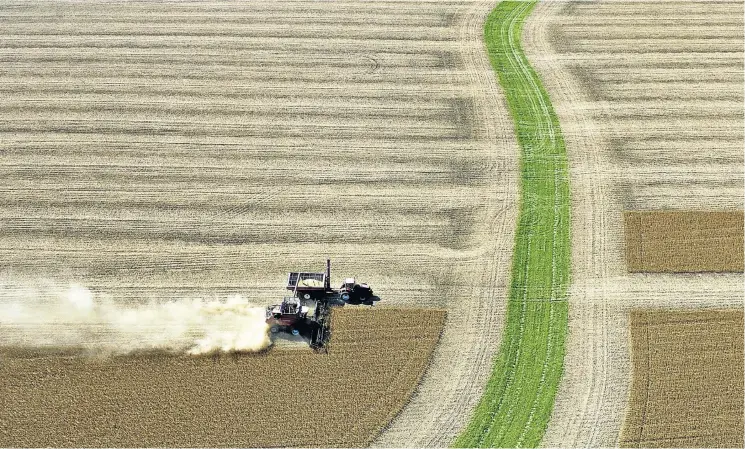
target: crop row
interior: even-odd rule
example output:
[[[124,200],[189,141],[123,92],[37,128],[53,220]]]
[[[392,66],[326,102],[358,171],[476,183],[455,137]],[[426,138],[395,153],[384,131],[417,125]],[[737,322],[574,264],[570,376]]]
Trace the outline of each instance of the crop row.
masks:
[[[332,316],[332,335],[328,354],[316,354],[309,350],[274,348],[263,354],[204,357],[189,357],[155,353],[92,360],[80,357],[45,356],[37,354],[0,354],[0,392],[0,447],[122,447],[126,446],[223,447],[327,446],[360,447],[367,445],[404,405],[416,387],[438,340],[445,318],[445,311],[427,309],[355,308],[334,309]]]

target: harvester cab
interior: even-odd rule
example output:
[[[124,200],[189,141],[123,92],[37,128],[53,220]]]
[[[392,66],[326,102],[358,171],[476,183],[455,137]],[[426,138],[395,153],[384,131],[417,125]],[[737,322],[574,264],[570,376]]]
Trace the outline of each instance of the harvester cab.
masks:
[[[294,335],[298,335],[300,331],[299,327],[302,322],[307,319],[309,310],[308,305],[303,305],[299,298],[295,297],[285,297],[281,304],[271,306],[267,308],[267,322],[270,326],[270,332],[275,333],[285,330],[289,331]]]

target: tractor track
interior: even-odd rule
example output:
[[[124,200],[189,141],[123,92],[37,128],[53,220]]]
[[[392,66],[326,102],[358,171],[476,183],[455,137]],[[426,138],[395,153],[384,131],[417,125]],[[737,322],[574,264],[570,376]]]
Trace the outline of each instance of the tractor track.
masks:
[[[596,398],[603,397],[607,382],[606,373],[609,361],[608,346],[608,302],[611,298],[605,296],[606,283],[611,269],[606,258],[606,221],[613,200],[608,194],[601,174],[603,170],[598,165],[602,147],[593,131],[594,125],[580,116],[574,115],[567,117],[574,110],[561,108],[568,101],[576,102],[583,96],[572,87],[571,81],[556,74],[560,70],[553,61],[547,59],[544,64],[536,63],[536,70],[540,72],[550,93],[560,92],[560,97],[554,99],[567,141],[567,150],[572,178],[573,221],[572,256],[573,287],[570,294],[570,336],[583,331],[597,336],[596,340],[583,338],[568,339],[565,377],[558,392],[554,411],[542,444],[547,447],[577,444],[580,430],[591,432],[586,437],[589,445],[604,445],[596,438],[602,403]],[[547,39],[545,17],[550,17],[552,9],[563,7],[560,2],[541,2],[536,8],[526,25],[526,50],[532,54],[548,55],[552,53],[551,43]],[[582,287],[592,282],[600,283],[599,295],[588,299]],[[583,405],[572,413],[562,406],[569,396]],[[570,360],[582,357],[589,361],[578,365],[583,367],[580,374]],[[570,386],[585,385],[585,391],[566,392]],[[577,423],[587,419],[588,429],[580,429]],[[581,148],[586,151],[571,151],[571,148]],[[580,382],[581,375],[588,380]]]
[[[543,433],[561,374],[566,318],[566,292],[569,274],[568,257],[565,251],[569,236],[566,158],[554,115],[538,79],[528,64],[518,42],[523,20],[535,6],[535,2],[504,2],[498,4],[487,21],[486,32],[490,55],[501,84],[505,87],[521,149],[522,190],[520,220],[513,264],[506,337],[493,370],[488,389],[478,406],[471,422],[455,443],[461,447],[537,445]],[[534,256],[547,250],[552,257],[542,261]]]
[[[729,154],[728,138],[741,142],[741,132],[727,131],[727,137],[714,135],[707,122],[694,87],[706,82],[694,77],[663,86],[662,81],[682,70],[701,72],[706,79],[723,76],[709,66],[721,56],[715,45],[709,49],[711,59],[698,57],[694,65],[692,53],[608,53],[600,47],[586,47],[587,54],[576,53],[572,41],[581,32],[602,36],[611,20],[595,15],[577,16],[570,8],[587,8],[589,3],[565,1],[541,1],[526,22],[524,47],[552,98],[566,138],[572,186],[572,262],[573,284],[569,294],[570,312],[564,378],[557,393],[554,411],[541,445],[545,447],[616,447],[629,400],[631,374],[629,311],[638,308],[721,308],[742,307],[742,275],[733,274],[684,275],[626,274],[621,213],[630,206],[645,208],[673,207],[741,207],[742,187],[726,180],[703,189],[692,189],[691,177],[698,179],[718,169],[700,164],[719,154]],[[706,19],[715,25],[731,21],[715,9],[684,25],[676,21],[674,7],[657,5],[653,2],[629,2],[627,6],[612,2],[593,2],[594,6],[633,13],[632,31],[638,27],[652,33],[645,25],[652,18],[638,8],[664,8],[655,18],[665,30],[665,36],[680,34]],[[665,121],[663,111],[671,112],[678,109],[702,112],[702,117],[684,124]],[[643,132],[629,139],[633,127],[640,128],[640,119],[647,125],[645,108],[659,106],[659,119]],[[741,57],[738,71],[729,73],[715,96],[732,100],[733,75],[742,76]],[[632,164],[613,152],[619,138],[627,139],[637,159]],[[735,168],[742,156],[721,159],[719,170],[727,166],[734,177],[742,170]],[[635,117],[616,104],[624,100],[638,111]],[[669,186],[672,179],[687,177],[690,182],[682,182],[677,190]],[[704,159],[700,154],[698,141],[712,149]],[[678,164],[675,170],[655,170],[655,162],[669,168],[672,163]],[[663,136],[682,133],[691,136],[677,141]],[[556,32],[569,27],[567,37],[557,41]],[[655,79],[643,89],[635,83]],[[665,21],[673,21],[677,28],[664,27]],[[653,180],[661,184],[653,191],[649,186]],[[632,193],[636,198],[633,204],[626,197]],[[717,192],[717,200],[709,199],[712,191]],[[734,54],[724,58],[735,63]],[[654,103],[654,98],[664,99],[665,103]],[[700,3],[683,2],[695,8]]]
[[[498,347],[506,300],[506,282],[513,241],[517,193],[516,166],[517,148],[502,90],[497,82],[483,45],[483,20],[493,7],[492,1],[481,1],[461,7],[457,15],[460,29],[460,51],[472,91],[471,97],[475,101],[474,112],[479,140],[511,162],[503,168],[510,174],[493,187],[496,199],[490,202],[490,210],[481,224],[479,234],[484,237],[479,250],[480,273],[463,273],[474,282],[471,288],[453,292],[446,327],[423,380],[409,404],[372,445],[379,447],[403,446],[407,447],[446,446],[451,443],[466,423],[473,408],[479,399],[491,370],[492,358]]]

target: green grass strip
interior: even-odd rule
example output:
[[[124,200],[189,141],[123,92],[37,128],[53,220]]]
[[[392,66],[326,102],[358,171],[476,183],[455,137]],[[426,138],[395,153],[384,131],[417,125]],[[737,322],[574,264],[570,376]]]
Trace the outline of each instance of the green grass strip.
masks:
[[[520,148],[521,195],[506,322],[502,343],[484,393],[468,426],[455,442],[455,447],[535,447],[540,443],[549,420],[556,392],[562,375],[568,319],[567,291],[570,273],[570,200],[566,152],[557,117],[536,72],[531,68],[521,48],[520,40],[523,23],[537,1],[501,1],[489,15],[485,25],[485,41],[490,59],[505,93]]]

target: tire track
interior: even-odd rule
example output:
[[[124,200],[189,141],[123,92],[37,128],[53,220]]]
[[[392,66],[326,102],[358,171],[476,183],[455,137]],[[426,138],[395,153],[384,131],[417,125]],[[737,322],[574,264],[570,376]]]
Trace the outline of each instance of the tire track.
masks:
[[[675,75],[676,63],[695,73],[717,70],[699,56],[700,66],[690,54],[662,55],[655,61],[644,55],[627,56],[625,62],[608,59],[602,49],[582,57],[556,48],[556,28],[563,28],[565,23],[584,23],[564,9],[585,5],[577,2],[549,1],[540,3],[525,25],[526,48],[552,97],[566,137],[572,183],[573,230],[572,253],[573,285],[570,294],[570,314],[565,376],[557,394],[555,408],[542,445],[546,447],[611,447],[617,445],[628,398],[631,369],[627,313],[634,308],[665,307],[678,308],[742,306],[742,287],[736,276],[679,276],[627,275],[623,256],[622,211],[626,208],[618,184],[622,182],[630,189],[637,190],[652,179],[660,183],[654,201],[648,188],[637,194],[641,207],[665,203],[669,206],[694,201],[713,207],[715,203],[705,199],[712,189],[732,198],[719,186],[701,190],[684,183],[674,192],[664,186],[673,178],[682,177],[687,167],[689,179],[692,167],[685,161],[698,159],[699,145],[695,158],[687,152],[663,158],[667,148],[684,150],[682,143],[654,133],[636,137],[620,131],[632,127],[618,121],[617,99],[629,97],[630,104],[655,106],[647,99],[673,97],[703,81],[695,78],[675,83],[662,83],[665,71]],[[620,160],[612,153],[614,132],[638,146],[638,160],[631,164],[632,176],[616,165]],[[576,77],[576,66],[592,67],[591,77],[599,73],[613,101],[600,102]],[[664,179],[644,170],[652,149],[658,161],[665,164]],[[685,125],[690,134],[699,133],[712,141],[711,130],[691,121]],[[692,108],[701,102],[689,95],[664,104]],[[588,29],[605,30],[604,21],[593,15]],[[679,135],[674,121],[657,126],[661,130]],[[659,82],[647,83],[644,91],[634,83],[649,78]],[[643,22],[646,18],[630,2],[634,16]],[[670,10],[656,17],[663,22],[674,14]],[[612,2],[595,2],[593,6],[615,7]],[[613,89],[613,80],[626,84]],[[717,95],[732,95],[723,88]],[[670,163],[679,163],[680,167],[670,167]],[[713,142],[723,141],[715,136]],[[633,75],[624,79],[624,73]]]
[[[492,1],[481,1],[462,6],[457,14],[460,31],[460,52],[463,59],[474,105],[474,114],[479,142],[485,142],[492,151],[509,160],[510,164],[502,168],[511,174],[490,187],[490,207],[476,232],[481,236],[479,249],[478,270],[457,270],[458,276],[465,278],[457,289],[451,289],[446,327],[423,381],[409,404],[374,443],[374,447],[423,447],[427,446],[444,447],[451,443],[466,423],[471,411],[480,397],[490,373],[492,358],[498,347],[503,322],[510,254],[514,232],[515,214],[517,147],[510,131],[512,127],[501,88],[494,77],[492,68],[483,47],[483,21],[493,6]]]
[[[565,298],[568,280],[568,260],[556,250],[568,244],[568,222],[561,223],[561,217],[568,218],[566,161],[553,114],[535,74],[528,65],[517,41],[524,18],[534,6],[535,2],[501,2],[487,21],[487,40],[490,44],[489,51],[501,84],[505,86],[522,151],[523,199],[516,248],[506,336],[489,387],[477,409],[472,422],[455,444],[467,446],[510,446],[535,445],[540,441],[551,407],[560,372],[566,322],[566,307]],[[530,258],[533,245],[546,252],[546,245],[551,245],[549,275],[544,270],[548,268]],[[552,193],[545,192],[537,179],[551,178]],[[538,350],[529,356],[521,354],[528,347]],[[489,40],[496,25],[499,39]],[[548,217],[544,207],[552,209]]]
[[[582,97],[565,78],[556,79],[561,69],[555,64],[538,64],[536,68],[540,71],[549,91],[554,93],[558,113],[564,126],[572,173],[573,223],[573,276],[576,287],[570,295],[570,335],[580,332],[598,336],[594,339],[580,338],[568,342],[565,380],[557,393],[556,405],[542,445],[546,447],[577,445],[580,431],[589,431],[587,446],[604,446],[603,441],[597,441],[602,402],[596,398],[603,397],[607,383],[606,374],[609,360],[608,347],[608,298],[604,295],[609,269],[605,246],[606,215],[614,203],[607,193],[601,174],[603,170],[599,164],[601,145],[593,131],[594,125],[562,107],[567,101],[578,102]],[[526,49],[542,55],[553,53],[546,32],[546,19],[565,6],[558,2],[543,2],[537,7],[526,31]],[[588,299],[581,290],[582,286],[591,283],[602,285],[598,296]],[[580,382],[573,367],[575,359],[581,365],[584,382]],[[576,411],[561,406],[573,400],[569,398],[583,403]],[[576,391],[568,388],[581,385],[585,390]],[[588,422],[588,429],[579,429],[581,422]],[[572,152],[572,148],[584,150]]]
[[[371,3],[302,1],[238,4],[128,3],[117,4],[21,2],[0,11],[0,21],[9,23],[0,52],[0,91],[9,98],[0,114],[0,173],[0,193],[10,200],[0,208],[0,254],[6,268],[20,275],[73,279],[124,301],[136,300],[138,290],[158,299],[241,292],[259,304],[277,300],[286,271],[316,268],[320,257],[331,257],[341,274],[357,275],[372,284],[387,304],[448,308],[448,322],[432,366],[411,403],[381,437],[386,446],[448,445],[466,422],[487,381],[501,331],[515,223],[518,153],[501,93],[482,45],[482,24],[492,2],[401,0]]]

